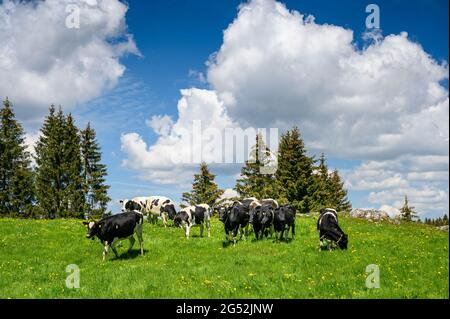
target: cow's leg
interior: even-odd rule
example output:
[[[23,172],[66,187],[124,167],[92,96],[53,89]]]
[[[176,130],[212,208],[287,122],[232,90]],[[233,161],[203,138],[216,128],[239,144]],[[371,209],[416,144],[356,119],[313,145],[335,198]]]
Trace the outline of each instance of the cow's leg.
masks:
[[[203,237],[204,228],[204,224],[203,221],[200,225],[200,237]]]
[[[103,261],[105,261],[109,251],[109,243],[106,241],[104,244],[103,257]]]
[[[145,254],[144,253],[143,246],[143,241],[142,228],[142,224],[139,224],[136,229],[136,231],[135,231],[138,238],[138,239],[140,246],[141,255]]]
[[[186,238],[190,239],[189,238],[190,228],[190,225],[186,224],[184,226],[185,230],[185,234]]]
[[[167,228],[167,217],[166,213],[164,213],[160,216],[162,216],[162,220],[165,228]]]
[[[131,254],[133,245],[134,245],[135,241],[135,240],[134,236],[132,236],[129,238],[130,244],[128,251],[128,254]]]
[[[232,232],[233,244],[234,246],[236,243],[236,238],[239,230],[239,226],[235,227]]]
[[[119,257],[118,253],[115,246],[116,246],[117,242],[117,239],[114,239],[111,244],[111,248],[113,251],[117,259]]]

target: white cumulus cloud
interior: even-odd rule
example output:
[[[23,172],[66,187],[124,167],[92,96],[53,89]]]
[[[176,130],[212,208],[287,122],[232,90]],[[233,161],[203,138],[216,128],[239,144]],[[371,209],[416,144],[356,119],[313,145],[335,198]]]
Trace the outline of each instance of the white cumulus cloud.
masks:
[[[448,91],[440,82],[448,78],[448,66],[446,62],[435,61],[419,44],[410,40],[406,32],[384,36],[378,33],[376,41],[370,41],[361,50],[355,43],[353,31],[340,26],[316,23],[314,18],[289,9],[284,4],[271,0],[254,0],[240,6],[237,16],[224,32],[222,45],[207,62],[207,81],[211,90],[197,91],[193,89],[184,92],[178,106],[178,119],[173,125],[163,117],[155,117],[152,127],[160,135],[156,143],[141,150],[144,160],[138,165],[128,165],[132,160],[128,154],[125,164],[143,172],[143,176],[151,176],[170,153],[185,156],[189,153],[181,139],[157,128],[190,129],[194,120],[209,118],[220,127],[227,125],[286,128],[295,125],[300,127],[308,149],[316,153],[324,151],[328,156],[362,160],[362,165],[349,174],[348,185],[360,190],[372,191],[367,200],[374,204],[397,206],[407,192],[418,202],[417,207],[425,209],[425,202],[440,207],[448,206],[448,186],[416,184],[417,180],[448,179],[447,167],[442,168],[442,162],[448,162],[449,120],[449,106]],[[197,96],[201,92],[203,103],[195,103],[186,98],[186,92]],[[122,142],[125,150],[129,141]],[[140,135],[135,141],[142,143]]]
[[[104,91],[115,86],[119,78],[123,75],[126,67],[119,62],[120,57],[128,53],[139,54],[132,35],[128,34],[125,18],[128,6],[118,0],[106,0],[90,1],[74,0],[18,1],[5,0],[0,5],[0,97],[8,96],[15,106],[16,113],[21,120],[27,123],[39,123],[52,103],[60,104],[66,109],[100,96]],[[79,8],[80,28],[67,28],[66,19],[72,11],[65,12],[68,4],[75,5]]]

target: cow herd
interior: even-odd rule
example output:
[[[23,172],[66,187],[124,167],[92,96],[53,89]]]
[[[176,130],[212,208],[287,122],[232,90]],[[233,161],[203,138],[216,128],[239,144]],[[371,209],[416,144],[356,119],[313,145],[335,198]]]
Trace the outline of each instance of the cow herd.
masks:
[[[244,239],[253,232],[257,240],[272,237],[276,240],[294,240],[295,234],[295,225],[296,213],[294,207],[290,205],[279,205],[275,199],[265,199],[247,198],[240,201],[225,200],[211,207],[206,204],[194,205],[182,208],[177,213],[175,204],[170,198],[159,196],[137,197],[120,201],[123,213],[103,218],[99,221],[87,221],[83,223],[88,228],[87,238],[99,238],[104,245],[103,260],[105,260],[110,248],[118,256],[116,248],[118,242],[128,238],[130,244],[128,252],[130,253],[135,242],[134,234],[138,238],[141,256],[144,252],[142,231],[144,220],[154,224],[160,219],[165,227],[171,225],[182,228],[186,238],[189,238],[192,226],[200,227],[200,237],[204,236],[205,227],[209,238],[211,234],[211,217],[217,215],[223,224],[227,242],[232,242],[234,246],[238,239]],[[338,216],[336,210],[329,208],[323,208],[317,222],[320,242],[320,250],[330,250],[334,248],[347,249],[348,237],[338,225]],[[289,239],[289,231],[291,235],[291,239]]]

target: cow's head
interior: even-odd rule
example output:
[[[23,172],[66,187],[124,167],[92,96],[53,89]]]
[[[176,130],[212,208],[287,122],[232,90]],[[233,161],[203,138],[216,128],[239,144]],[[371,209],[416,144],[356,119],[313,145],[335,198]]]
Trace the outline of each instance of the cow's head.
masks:
[[[338,241],[338,245],[340,249],[345,250],[343,249],[347,249],[348,243],[348,235],[344,234],[342,234],[342,236],[340,240]]]
[[[220,207],[218,211],[219,211],[219,219],[221,222],[225,222],[230,212],[232,207],[222,207],[224,206]]]
[[[162,213],[165,212],[168,214],[169,219],[174,219],[177,213],[175,209],[175,208],[174,204],[168,203],[170,204],[165,204],[162,208],[161,206],[161,211]]]
[[[261,211],[262,217],[261,223],[267,227],[269,227],[273,221],[274,211],[271,205],[265,205],[261,207]]]
[[[249,223],[252,224],[257,223],[261,223],[261,222],[263,218],[263,211],[262,206],[258,206],[253,209],[252,208],[250,212],[250,216]]]
[[[92,221],[86,221],[82,223],[87,227],[87,231],[86,238],[90,239],[94,239],[94,238],[98,233],[101,227],[101,226],[98,222]]]

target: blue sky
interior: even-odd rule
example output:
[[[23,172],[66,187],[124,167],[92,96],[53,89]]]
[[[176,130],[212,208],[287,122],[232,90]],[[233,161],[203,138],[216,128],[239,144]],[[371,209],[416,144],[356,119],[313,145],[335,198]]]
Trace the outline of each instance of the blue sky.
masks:
[[[200,87],[204,85],[188,74],[190,70],[205,71],[205,62],[211,54],[219,49],[222,43],[223,31],[235,18],[240,1],[130,1],[127,22],[130,31],[134,36],[143,58],[132,56],[122,59],[127,68],[126,76],[141,83],[149,97],[141,100],[144,105],[138,105],[140,122],[136,120],[134,112],[129,113],[131,119],[123,118],[124,123],[130,124],[130,130],[145,134],[147,142],[151,143],[156,136],[150,133],[143,120],[161,112],[177,117],[176,103],[180,97],[179,90],[193,86]],[[448,1],[376,1],[381,10],[381,27],[384,34],[397,34],[406,30],[412,40],[418,42],[437,60],[448,60]],[[316,16],[316,22],[339,25],[354,30],[355,40],[361,44],[361,36],[365,29],[364,21],[367,15],[365,9],[368,1],[284,1],[288,8]],[[165,186],[154,186],[135,178],[135,172],[124,169],[120,164],[121,156],[119,139],[120,131],[109,130],[99,135],[110,171],[111,192],[114,198],[132,196],[141,191],[160,191],[178,199],[180,192]],[[350,168],[361,162],[358,160],[343,160],[331,157],[328,164],[333,167]],[[355,207],[364,206],[367,191],[350,191],[350,197]],[[223,187],[234,187],[234,177],[219,177]],[[137,188],[127,183],[146,186]],[[111,152],[115,153],[117,157],[109,158]]]
[[[177,104],[181,97],[180,89],[196,88],[220,92],[227,85],[222,79],[201,81],[198,76],[200,71],[206,78],[210,69],[206,64],[212,54],[218,52],[224,43],[223,33],[236,18],[241,1],[229,0],[208,1],[204,0],[185,0],[145,1],[130,0],[122,21],[128,27],[124,33],[132,36],[140,55],[131,47],[119,57],[117,62],[124,67],[124,71],[111,88],[102,90],[85,99],[79,99],[66,107],[62,101],[63,106],[73,112],[81,127],[90,120],[97,132],[103,151],[103,158],[109,169],[108,181],[111,185],[110,195],[115,200],[141,195],[159,194],[169,196],[178,202],[182,191],[188,190],[176,184],[163,184],[142,178],[153,166],[139,168],[125,167],[123,161],[131,156],[121,149],[123,134],[136,133],[150,146],[158,143],[159,136],[145,122],[154,116],[169,115],[175,123],[179,117]],[[283,2],[288,9],[298,11],[304,15],[313,14],[317,26],[334,25],[353,31],[353,42],[359,51],[368,44],[361,38],[365,31],[366,5],[376,3],[380,9],[382,36],[397,35],[406,30],[408,42],[417,44],[444,68],[448,57],[448,0],[427,0],[405,1],[400,0],[380,1],[347,0],[333,1],[319,0],[311,1],[292,0]],[[329,149],[327,153],[330,167],[339,169],[348,174],[357,168],[370,162],[371,158]],[[389,201],[390,206],[395,206],[399,199],[393,199],[381,190],[368,187],[350,187],[349,196],[355,207],[380,207],[380,202],[367,200],[373,191]],[[420,192],[437,191],[439,204],[448,205],[448,186],[444,187],[441,178],[429,182],[410,180],[407,187],[402,179],[398,187],[415,190],[421,199]],[[221,174],[227,170],[219,170],[218,182],[224,188],[234,187],[236,168],[232,174]],[[386,180],[390,181],[407,175],[413,164],[409,164],[398,171],[386,173]],[[372,158],[381,162],[403,160],[400,155],[385,156],[381,154]],[[419,155],[441,156],[441,153],[423,149]],[[439,81],[448,94],[448,77]],[[430,216],[440,215],[443,210],[435,211],[431,209],[425,212]],[[18,99],[19,117],[23,114],[19,95]],[[30,131],[36,128],[36,124],[29,124],[24,120]],[[233,120],[239,121],[230,110],[230,115]],[[118,206],[113,203],[110,208],[117,210]],[[0,80],[0,93],[3,94],[2,85]],[[124,37],[119,37],[114,41],[121,41]],[[442,154],[448,157],[448,150]],[[306,137],[314,136],[307,132]],[[306,147],[310,145],[307,138]]]

